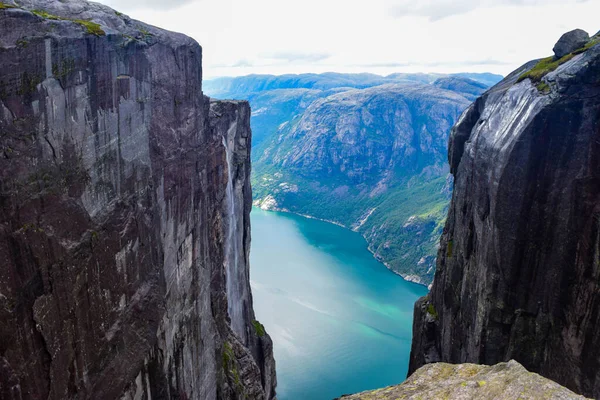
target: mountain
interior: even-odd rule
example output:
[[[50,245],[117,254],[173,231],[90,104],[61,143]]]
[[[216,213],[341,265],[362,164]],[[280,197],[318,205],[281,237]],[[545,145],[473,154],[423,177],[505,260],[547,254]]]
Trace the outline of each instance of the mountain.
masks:
[[[386,76],[366,73],[348,74],[330,72],[321,74],[289,74],[276,76],[272,75],[252,75],[237,77],[224,77],[206,80],[204,87],[206,94],[212,97],[231,98],[246,98],[252,94],[279,89],[311,89],[326,90],[340,88],[366,88],[386,84],[407,82],[426,83],[432,83],[437,79],[445,77],[454,77],[467,79],[484,84],[489,87],[501,80],[503,76],[487,73],[478,74],[474,73],[442,74],[407,73],[397,73]]]
[[[337,74],[307,75],[261,76],[222,79],[217,86],[227,90],[226,97],[239,97],[249,100],[253,108],[252,126],[255,139],[253,150],[253,188],[255,205],[268,209],[289,211],[331,221],[360,232],[367,240],[373,253],[390,268],[410,280],[426,284],[432,281],[438,242],[450,196],[446,150],[450,128],[473,99],[488,87],[483,84],[464,77],[427,74],[397,74],[385,78],[367,74],[351,75]],[[362,88],[368,83],[380,85]]]
[[[154,28],[99,4],[76,0],[24,0],[0,3],[0,303],[0,399],[273,399],[276,381],[271,339],[254,316],[248,274],[251,199],[250,180],[250,109],[247,102],[215,102],[202,95],[201,47],[188,37]]]
[[[433,273],[433,260],[449,196],[446,179],[448,173],[445,152],[449,129],[470,102],[464,96],[429,85],[410,83],[346,91],[314,101],[301,115],[282,125],[275,135],[257,147],[253,184],[255,203],[265,208],[286,210],[336,222],[362,233],[368,241],[372,251],[392,269],[415,281],[430,283]]]
[[[590,39],[582,30],[564,34],[555,47],[556,55],[527,63],[479,98],[465,112],[452,130],[448,152],[454,188],[438,254],[436,275],[430,295],[416,303],[410,370],[414,371],[425,363],[436,362],[493,364],[514,358],[525,367],[587,396],[600,398],[600,47],[600,34]]]
[[[474,100],[488,88],[489,86],[483,83],[475,81],[470,79],[457,77],[444,77],[436,80],[433,85],[440,88],[460,93],[461,94],[470,100]]]

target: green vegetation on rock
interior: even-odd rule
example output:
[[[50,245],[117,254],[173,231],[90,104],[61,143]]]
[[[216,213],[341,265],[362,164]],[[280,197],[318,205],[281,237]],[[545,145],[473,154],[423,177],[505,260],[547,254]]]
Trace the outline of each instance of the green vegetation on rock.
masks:
[[[50,20],[55,20],[70,21],[80,25],[86,29],[87,33],[92,35],[101,36],[106,35],[99,24],[91,21],[79,19],[74,19],[62,17],[51,14],[44,10],[37,9],[32,11],[33,14],[38,16],[38,17]]]
[[[226,341],[223,345],[222,362],[223,371],[232,378],[233,378],[233,382],[236,387],[238,391],[243,392],[243,387],[238,369],[234,351],[230,343]]]
[[[546,82],[542,82],[542,78],[551,72],[556,70],[559,66],[569,61],[576,55],[583,53],[599,43],[600,43],[600,37],[596,36],[590,39],[586,45],[558,59],[554,56],[548,57],[540,60],[534,67],[520,75],[517,80],[517,83],[529,78],[536,86],[538,90],[544,93],[550,93],[550,87]]]
[[[530,79],[534,82],[538,82],[546,75],[551,72],[555,70],[561,65],[574,57],[574,53],[571,53],[559,59],[557,59],[553,56],[545,58],[539,61],[533,68],[519,76],[516,82],[520,82],[526,79]]]
[[[86,28],[87,32],[92,35],[101,36],[105,35],[104,31],[99,24],[94,22],[85,20],[76,19],[72,21]]]
[[[536,86],[536,87],[540,92],[545,93],[549,93],[550,91],[550,86],[545,82],[539,82]]]
[[[49,13],[47,11],[38,9],[36,9],[31,11],[33,14],[37,16],[45,19],[56,20],[62,20],[63,18],[57,16]]]
[[[264,325],[259,322],[260,321],[254,320],[252,323],[256,332],[259,337],[263,337],[266,335],[266,331]]]
[[[437,320],[439,316],[433,305],[434,304],[429,303],[427,307],[427,313],[431,315],[433,318]]]

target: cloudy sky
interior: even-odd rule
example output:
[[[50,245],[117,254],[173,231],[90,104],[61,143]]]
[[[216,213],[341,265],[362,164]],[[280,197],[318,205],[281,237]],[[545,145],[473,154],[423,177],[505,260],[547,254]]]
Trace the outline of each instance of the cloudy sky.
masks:
[[[563,32],[579,27],[593,34],[600,30],[600,0],[99,0],[132,17],[166,29],[182,32],[196,39],[203,47],[205,77],[248,75],[252,73],[269,73],[273,74],[334,71],[341,72],[371,72],[385,75],[394,72],[492,72],[506,74],[530,59],[550,55],[554,44]]]

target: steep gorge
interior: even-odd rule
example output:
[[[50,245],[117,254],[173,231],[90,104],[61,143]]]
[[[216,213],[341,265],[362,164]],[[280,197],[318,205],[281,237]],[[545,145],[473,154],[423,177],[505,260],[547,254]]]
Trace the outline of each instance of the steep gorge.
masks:
[[[202,94],[202,48],[188,37],[154,28],[101,5],[77,0],[27,0],[0,4],[0,304],[0,399],[70,399],[153,398],[202,399],[273,398],[276,381],[271,340],[254,316],[248,274],[250,235],[250,109],[246,102],[213,102]]]
[[[527,63],[479,98],[464,113],[452,131],[449,148],[449,160],[454,179],[454,191],[438,254],[436,275],[430,294],[416,303],[410,370],[414,371],[426,363],[436,362],[493,364],[514,358],[525,367],[584,395],[600,398],[600,207],[600,35],[578,43],[570,32],[555,47],[558,56]],[[560,50],[561,42],[573,47]]]
[[[502,77],[491,74],[395,74],[391,75],[324,73],[291,75],[255,75],[207,80],[205,88],[212,95],[248,100],[252,106],[253,150],[253,171],[252,176],[254,204],[266,210],[286,211],[330,221],[358,232],[365,237],[374,256],[406,279],[428,285],[432,282],[435,266],[435,256],[449,201],[451,188],[445,154],[450,129],[465,108],[492,83],[498,82]]]

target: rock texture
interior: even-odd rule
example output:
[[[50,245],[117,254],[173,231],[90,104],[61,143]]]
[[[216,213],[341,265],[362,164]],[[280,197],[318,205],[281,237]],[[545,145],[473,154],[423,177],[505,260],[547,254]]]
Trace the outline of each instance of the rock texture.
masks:
[[[462,400],[513,400],[517,399],[530,400],[584,400],[585,398],[537,374],[529,372],[521,365],[512,359],[509,363],[501,363],[494,366],[486,366],[471,364],[464,364],[454,365],[442,363],[431,364],[423,367],[417,371],[406,381],[402,385],[342,397],[342,399],[349,400],[445,399]]]
[[[202,93],[201,47],[192,39],[143,24],[102,5],[72,0],[24,0],[0,5],[0,399],[273,399],[275,375],[271,341],[254,317],[248,277],[250,190],[250,109],[246,102],[210,102]]]
[[[436,277],[430,295],[416,303],[410,370],[414,371],[425,363],[441,361],[456,363],[468,362],[490,364],[515,359],[527,368],[585,395],[600,398],[600,48],[597,37],[575,52],[558,65],[527,63],[482,96],[464,113],[451,133],[449,156],[451,170],[454,175],[454,190],[438,256]],[[537,76],[544,75],[538,83],[524,78],[532,68],[538,68]]]

